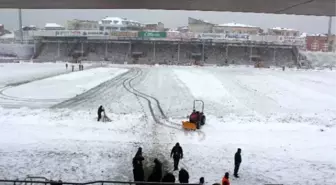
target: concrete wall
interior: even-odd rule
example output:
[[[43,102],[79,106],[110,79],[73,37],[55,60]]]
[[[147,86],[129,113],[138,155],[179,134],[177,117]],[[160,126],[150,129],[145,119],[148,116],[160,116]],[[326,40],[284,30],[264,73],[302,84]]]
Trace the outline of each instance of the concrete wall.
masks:
[[[26,44],[0,44],[0,55],[3,54],[7,54],[14,55],[21,59],[29,59],[33,56],[34,52],[34,45]]]

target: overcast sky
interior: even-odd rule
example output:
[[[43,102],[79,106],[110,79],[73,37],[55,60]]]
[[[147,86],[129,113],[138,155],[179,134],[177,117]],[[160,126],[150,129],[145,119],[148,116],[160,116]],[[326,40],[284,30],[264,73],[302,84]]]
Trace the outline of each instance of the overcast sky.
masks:
[[[220,12],[188,11],[156,10],[23,10],[23,25],[36,25],[42,28],[46,22],[52,22],[65,25],[66,20],[75,19],[100,20],[106,16],[117,17],[123,17],[145,23],[155,23],[160,21],[164,23],[165,27],[172,28],[187,25],[188,17],[198,18],[200,19],[207,20],[214,23],[224,23],[233,22],[258,26],[262,28],[276,27],[276,26],[296,29],[302,32],[313,33],[327,33],[328,29],[328,17],[303,16],[289,15],[256,14],[252,13],[242,13]],[[12,9],[0,9],[0,24],[4,24],[6,29],[18,29],[18,10]],[[335,18],[333,18],[332,33],[336,32],[335,26],[336,28]]]

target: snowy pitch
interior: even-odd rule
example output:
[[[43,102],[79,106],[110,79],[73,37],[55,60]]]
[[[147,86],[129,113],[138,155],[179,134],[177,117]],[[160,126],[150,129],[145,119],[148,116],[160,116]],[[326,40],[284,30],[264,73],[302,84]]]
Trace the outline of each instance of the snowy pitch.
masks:
[[[99,68],[57,76],[15,86],[5,87],[0,97],[0,174],[0,178],[11,179],[23,179],[26,175],[43,176],[50,179],[68,181],[113,180],[132,180],[132,169],[131,160],[138,146],[142,146],[146,161],[145,167],[149,169],[155,156],[164,162],[166,171],[172,169],[173,161],[169,157],[170,150],[176,142],[180,142],[186,155],[180,166],[187,169],[191,177],[190,182],[196,182],[203,175],[207,184],[219,182],[226,171],[233,172],[233,158],[237,148],[242,148],[242,162],[239,174],[242,178],[236,179],[232,177],[231,184],[243,185],[272,183],[309,185],[317,184],[332,185],[336,183],[336,145],[334,139],[336,132],[336,73],[332,71],[308,71],[292,70],[284,71],[273,69],[257,69],[245,67],[229,67],[225,68],[207,67],[136,67],[128,66],[124,68],[113,66],[106,68]],[[206,125],[196,132],[187,132],[182,130],[181,123],[192,110],[193,99],[202,99],[205,103]],[[98,105],[104,105],[112,122],[106,123],[96,123]]]

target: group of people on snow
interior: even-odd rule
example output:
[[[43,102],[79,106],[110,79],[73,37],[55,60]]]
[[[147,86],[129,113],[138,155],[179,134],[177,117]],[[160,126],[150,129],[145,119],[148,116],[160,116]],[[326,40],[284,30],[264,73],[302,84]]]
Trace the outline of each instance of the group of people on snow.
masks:
[[[154,166],[151,173],[148,178],[146,182],[160,182],[175,183],[176,180],[174,174],[167,172],[163,177],[162,167],[162,163],[156,157],[154,160]],[[145,181],[143,165],[144,158],[142,154],[142,149],[143,148],[139,147],[132,161],[133,165],[133,173],[135,182],[143,182]],[[176,143],[174,147],[172,148],[170,156],[174,161],[174,171],[177,171],[179,168],[179,162],[183,157],[183,150],[179,143]],[[238,172],[240,165],[242,161],[241,154],[241,150],[239,147],[235,154],[234,159],[234,177],[239,178]],[[178,175],[178,179],[180,183],[189,183],[189,174],[187,170],[183,168],[181,168]],[[230,185],[229,176],[229,172],[226,172],[222,180],[221,185],[225,185]],[[204,185],[205,181],[203,176],[199,180],[199,185]],[[216,183],[212,185],[219,185],[221,184]]]
[[[78,67],[79,71],[85,70],[84,69],[84,65],[83,64],[79,64]],[[75,66],[73,65],[71,65],[71,70],[74,71]],[[68,70],[68,65],[69,67],[68,63],[65,64],[66,70]]]
[[[175,177],[172,173],[168,172],[163,177],[162,168],[162,163],[156,157],[154,160],[154,166],[152,172],[148,177],[147,182],[166,182],[175,183]],[[142,148],[139,146],[138,150],[132,160],[134,181],[137,182],[144,182],[145,178],[143,166],[143,161],[145,160],[142,154]],[[172,149],[170,154],[170,158],[173,158],[174,164],[174,171],[177,171],[179,168],[179,163],[182,158],[183,160],[183,150],[178,141]],[[242,149],[238,148],[234,156],[234,177],[239,178],[238,172],[242,161],[241,154],[241,150]],[[189,174],[187,170],[182,167],[179,172],[179,179],[178,177],[180,183],[189,183]],[[97,121],[101,121],[106,116],[104,107],[101,105],[98,109],[97,113],[98,117]],[[227,171],[222,179],[222,185],[230,185],[229,177],[229,173]],[[204,184],[204,177],[201,177],[199,183],[202,185]],[[192,112],[196,114],[198,113]]]
[[[146,182],[160,182],[175,183],[176,180],[174,175],[172,173],[168,172],[164,175],[163,174],[162,169],[162,164],[160,160],[156,158],[154,160],[154,166],[151,173],[148,178]],[[133,166],[133,173],[134,181],[137,182],[143,182],[145,181],[143,165],[144,158],[142,154],[142,148],[140,147],[139,146],[138,150],[133,158],[132,162]],[[178,168],[179,160],[183,158],[183,152],[182,147],[178,144],[180,143],[176,143],[171,152],[171,156],[174,160],[174,171],[178,170]],[[178,178],[180,183],[189,183],[189,174],[187,170],[183,168],[181,168],[179,172],[179,178]]]

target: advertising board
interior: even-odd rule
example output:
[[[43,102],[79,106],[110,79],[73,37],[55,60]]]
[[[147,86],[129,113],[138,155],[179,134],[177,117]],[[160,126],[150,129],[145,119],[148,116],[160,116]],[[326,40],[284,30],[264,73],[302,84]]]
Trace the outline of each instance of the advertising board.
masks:
[[[244,40],[246,41],[250,39],[250,35],[246,34],[242,34],[228,33],[229,34],[225,34],[225,40],[240,40],[244,41]]]
[[[82,36],[82,34],[80,30],[58,30],[60,31],[55,31],[55,36],[57,37],[61,37],[68,36],[75,37]]]
[[[86,31],[81,31],[82,35],[85,36],[91,37],[92,35],[92,37],[101,36],[108,36],[109,34],[109,32],[96,30],[90,30]]]
[[[170,39],[180,39],[181,37],[181,33],[179,32],[174,31],[170,32],[169,31],[165,33],[167,33],[167,38]]]
[[[138,36],[138,32],[136,31],[114,31],[116,32],[111,32],[110,35],[116,37],[123,37],[125,38],[136,37]]]
[[[225,39],[225,34],[217,33],[202,33],[198,35],[198,38],[203,40],[204,39],[214,39],[214,40],[216,39],[221,40]]]
[[[165,32],[146,32],[140,31],[142,32],[138,32],[138,37],[147,38],[165,38],[167,37],[167,33]]]

